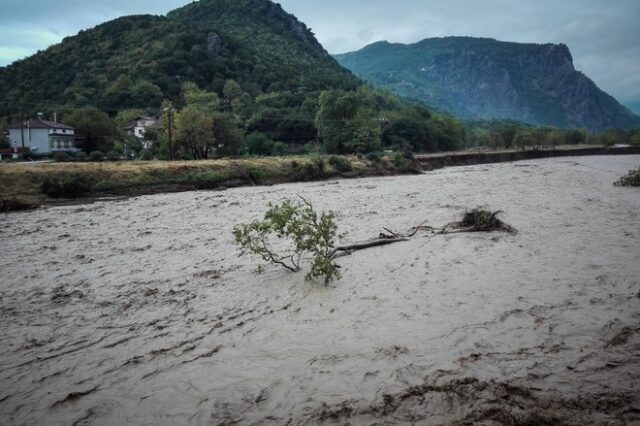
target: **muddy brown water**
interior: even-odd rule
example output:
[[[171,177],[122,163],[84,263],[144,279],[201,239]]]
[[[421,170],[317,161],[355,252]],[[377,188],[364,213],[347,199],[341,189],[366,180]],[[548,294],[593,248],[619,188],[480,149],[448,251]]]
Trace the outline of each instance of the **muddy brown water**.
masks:
[[[441,170],[418,176],[381,178],[159,195],[81,206],[68,206],[0,216],[0,322],[0,425],[350,424],[357,425],[425,424],[640,424],[640,190],[614,187],[611,183],[640,163],[638,155],[551,159]],[[269,202],[276,202],[301,194],[319,209],[334,209],[350,242],[376,236],[383,227],[403,231],[426,220],[434,227],[459,218],[465,209],[480,205],[505,211],[501,218],[519,230],[518,234],[459,234],[433,237],[423,233],[409,242],[366,250],[341,259],[343,279],[327,287],[304,282],[304,273],[293,274],[268,265],[260,272],[258,259],[239,258],[230,230],[234,225],[259,218]]]

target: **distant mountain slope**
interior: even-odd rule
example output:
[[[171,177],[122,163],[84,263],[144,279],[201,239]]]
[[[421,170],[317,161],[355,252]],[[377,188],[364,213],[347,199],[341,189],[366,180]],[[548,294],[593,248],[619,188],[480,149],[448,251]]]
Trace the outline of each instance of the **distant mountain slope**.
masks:
[[[341,64],[372,84],[388,89],[407,99],[414,100],[468,119],[500,118],[561,127],[580,127],[598,131],[612,127],[626,128],[640,126],[640,118],[597,87],[594,82],[574,68],[572,56],[567,46],[550,44],[523,44],[468,37],[428,38],[420,42],[408,45],[379,42],[368,46],[359,51],[334,56]]]
[[[0,68],[0,116],[16,112],[19,102],[40,110],[48,104],[82,106],[89,104],[107,107],[135,107],[157,106],[164,98],[177,99],[183,81],[194,81],[203,89],[221,93],[225,80],[234,78],[250,95],[282,90],[307,91],[331,88],[351,88],[359,85],[359,80],[337,63],[318,42],[309,29],[277,4],[267,0],[200,0],[169,13],[166,17],[146,15],[123,17],[84,31],[28,58]]]

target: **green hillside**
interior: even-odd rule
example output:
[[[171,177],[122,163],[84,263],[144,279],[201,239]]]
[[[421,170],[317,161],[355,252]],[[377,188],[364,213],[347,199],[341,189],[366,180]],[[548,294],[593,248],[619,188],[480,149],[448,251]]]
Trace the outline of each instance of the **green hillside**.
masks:
[[[71,108],[92,105],[105,110],[135,107],[141,108],[158,107],[164,98],[179,101],[183,82],[194,82],[201,88],[221,95],[226,81],[235,80],[244,92],[253,98],[265,93],[292,91],[305,93],[325,89],[353,89],[359,84],[357,79],[337,64],[317,41],[310,30],[278,5],[266,0],[201,0],[171,12],[166,16],[127,16],[108,22],[65,39],[60,43],[25,59],[0,69],[0,116],[16,115],[21,107],[28,112],[59,110],[62,105]]]

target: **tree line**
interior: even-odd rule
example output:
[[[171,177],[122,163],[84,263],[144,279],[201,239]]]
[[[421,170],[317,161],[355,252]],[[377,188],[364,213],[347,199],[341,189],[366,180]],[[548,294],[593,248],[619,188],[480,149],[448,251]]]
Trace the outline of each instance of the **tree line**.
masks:
[[[594,144],[608,146],[619,144],[640,145],[640,130],[610,130],[598,135],[579,129],[559,129],[498,120],[463,122],[448,115],[436,113],[421,106],[409,104],[386,92],[363,85],[355,90],[289,91],[251,95],[236,80],[227,80],[219,93],[202,89],[193,81],[182,84],[179,98],[174,102],[163,100],[160,107],[151,110],[127,108],[116,111],[105,111],[92,107],[69,110],[61,115],[61,122],[74,127],[82,139],[78,146],[87,156],[97,152],[128,159],[202,159],[246,155],[275,155],[302,154],[320,150],[328,154],[363,154],[388,150],[406,152],[426,153],[470,149],[543,149],[563,145]],[[158,121],[157,125],[146,129],[144,141],[123,130],[134,118],[152,114]],[[8,118],[0,120],[0,129],[8,127]]]

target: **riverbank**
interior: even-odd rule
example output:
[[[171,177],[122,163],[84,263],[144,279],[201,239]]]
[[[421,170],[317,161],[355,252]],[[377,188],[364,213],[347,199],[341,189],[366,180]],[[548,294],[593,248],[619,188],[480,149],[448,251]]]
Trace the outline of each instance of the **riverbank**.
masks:
[[[438,154],[417,155],[416,158],[423,170],[434,170],[447,167],[453,167],[484,164],[491,164],[529,160],[573,156],[577,157],[590,156],[615,155],[633,155],[640,154],[640,147],[618,147],[606,148],[595,146],[583,146],[577,147],[563,146],[556,149],[536,150],[520,150],[516,149],[499,151],[477,152],[458,152]]]
[[[640,154],[640,147],[611,148],[589,147],[565,147],[554,150],[543,150],[445,153],[422,155],[416,155],[414,159],[408,159],[397,153],[381,156],[316,156],[251,158],[247,159],[167,162],[161,161],[138,162],[72,163],[16,163],[0,164],[0,212],[34,209],[42,205],[76,204],[89,202],[103,198],[113,198],[208,189],[224,189],[242,186],[269,185],[294,182],[320,181],[337,178],[354,178],[413,174],[448,167],[509,162],[536,159],[573,156],[616,155]]]
[[[81,163],[18,163],[0,164],[0,212],[4,212],[34,208],[43,205],[55,205],[86,202],[101,198],[134,196],[208,189],[224,189],[241,186],[270,185],[291,182],[302,182],[323,180],[335,178],[349,178],[420,173],[416,162],[397,154],[366,159],[353,156],[340,156],[267,157],[261,158],[168,162],[161,161]]]

